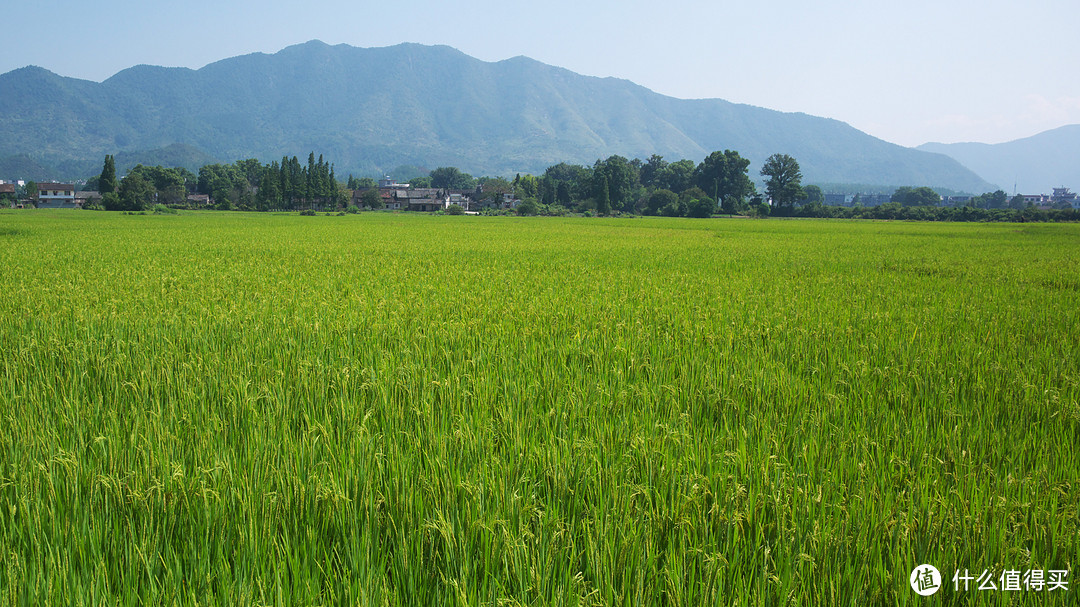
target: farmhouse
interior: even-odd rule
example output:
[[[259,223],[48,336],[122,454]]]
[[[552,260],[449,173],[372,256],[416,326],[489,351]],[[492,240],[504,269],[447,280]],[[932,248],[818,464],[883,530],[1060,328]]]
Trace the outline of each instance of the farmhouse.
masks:
[[[414,188],[407,184],[398,183],[388,178],[379,181],[379,187],[378,191],[386,210],[403,210],[423,212],[432,212],[446,209],[450,204],[457,204],[469,211],[473,204],[472,200],[474,192],[470,190],[451,190],[436,188]],[[366,190],[354,190],[352,196],[352,203],[357,206],[362,206],[362,197]]]
[[[38,201],[37,206],[40,208],[76,208],[74,186],[71,184],[44,182],[38,184]]]
[[[76,208],[83,208],[88,204],[94,204],[96,202],[100,203],[102,197],[100,192],[87,190],[74,193]]]
[[[444,195],[442,191],[434,188],[416,188],[407,190],[397,190],[399,199],[403,193],[407,199],[406,208],[411,211],[431,212],[443,209],[447,206],[448,197]]]

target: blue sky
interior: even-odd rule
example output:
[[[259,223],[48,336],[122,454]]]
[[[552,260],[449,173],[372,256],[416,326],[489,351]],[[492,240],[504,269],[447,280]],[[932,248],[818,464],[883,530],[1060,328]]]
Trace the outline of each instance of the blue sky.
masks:
[[[140,63],[197,68],[222,58],[254,52],[271,52],[312,39],[365,47],[411,42],[449,45],[488,62],[522,55],[588,75],[626,78],[663,94],[684,98],[714,97],[786,111],[797,111],[839,119],[880,138],[904,145],[960,141],[1003,142],[1080,121],[1080,8],[1078,0],[908,0],[885,3],[863,0],[652,1],[623,0],[522,2],[515,0],[352,2],[342,0],[278,1],[0,0],[6,26],[0,45],[0,73],[35,64],[62,75],[100,81],[126,67]]]

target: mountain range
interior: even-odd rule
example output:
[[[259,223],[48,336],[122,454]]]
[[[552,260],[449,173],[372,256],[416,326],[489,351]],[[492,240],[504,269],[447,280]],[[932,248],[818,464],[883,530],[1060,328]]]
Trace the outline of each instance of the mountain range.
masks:
[[[258,53],[222,60],[197,70],[139,65],[120,72],[101,83],[64,77],[34,66],[0,75],[0,178],[78,178],[97,174],[104,154],[116,154],[120,168],[138,162],[196,167],[201,163],[255,157],[265,162],[313,151],[336,163],[337,174],[381,175],[400,165],[454,166],[477,175],[512,175],[519,172],[537,173],[558,162],[589,164],[613,154],[645,159],[654,154],[697,162],[714,150],[734,149],[751,160],[752,178],[767,156],[778,152],[793,155],[801,165],[806,183],[852,183],[878,185],[925,185],[979,194],[994,186],[949,156],[887,143],[839,121],[797,113],[787,113],[715,99],[683,100],[662,95],[623,79],[588,77],[522,57],[487,63],[448,47],[407,44],[381,48],[360,48],[312,41],[271,54]],[[20,170],[50,175],[12,175]]]
[[[1067,186],[1080,187],[1080,125],[1068,125],[1026,138],[999,144],[967,143],[944,144],[930,143],[922,145],[917,149],[949,155],[987,180],[1012,193],[1014,189],[1024,194],[1049,194],[1054,187]]]

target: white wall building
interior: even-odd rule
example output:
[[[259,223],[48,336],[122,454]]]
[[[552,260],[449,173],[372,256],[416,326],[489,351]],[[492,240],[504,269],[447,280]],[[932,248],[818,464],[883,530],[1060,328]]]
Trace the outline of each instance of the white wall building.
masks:
[[[75,194],[73,184],[49,183],[37,183],[38,191],[38,206],[45,208],[52,208],[75,207]]]

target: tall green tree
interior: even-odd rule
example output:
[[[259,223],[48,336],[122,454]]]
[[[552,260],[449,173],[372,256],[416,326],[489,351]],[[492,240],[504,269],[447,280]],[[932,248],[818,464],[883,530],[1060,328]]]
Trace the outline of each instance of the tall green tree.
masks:
[[[708,195],[719,200],[726,212],[733,212],[743,206],[745,199],[753,193],[754,187],[748,176],[749,160],[742,157],[736,150],[714,151],[698,165],[693,174],[693,183]]]
[[[984,199],[986,204],[986,208],[993,209],[1000,209],[1007,208],[1009,203],[1009,199],[1006,193],[1002,190],[998,190],[992,193],[984,194]]]
[[[808,204],[823,204],[825,199],[822,189],[816,185],[808,185],[803,188],[804,194],[803,201]]]
[[[490,204],[497,207],[501,205],[504,199],[504,196],[513,192],[513,186],[511,182],[502,177],[482,177],[479,181],[479,191],[477,200],[480,201],[488,200]]]
[[[370,209],[382,209],[385,205],[379,192],[377,189],[371,188],[373,189],[366,189],[361,195],[361,205]]]
[[[639,171],[639,179],[641,184],[648,188],[665,188],[659,182],[661,176],[668,165],[661,155],[653,154],[641,167]]]
[[[440,167],[431,171],[430,175],[431,181],[431,187],[441,189],[468,190],[474,188],[476,184],[476,180],[468,173],[464,173],[455,167]]]
[[[565,206],[571,206],[575,201],[587,198],[591,195],[590,176],[590,169],[580,165],[571,165],[564,163],[559,164],[548,167],[544,174],[545,179],[555,180],[556,186],[556,203]]]
[[[547,176],[540,177],[541,202],[546,205],[552,205],[556,203],[556,195],[558,182],[554,179]]]
[[[677,193],[680,193],[694,185],[693,178],[696,167],[692,160],[685,159],[670,163],[660,173],[656,187],[665,188]]]
[[[264,167],[258,159],[251,159],[239,160],[234,163],[237,170],[247,181],[251,187],[257,187],[261,182],[264,170]]]
[[[517,198],[521,200],[528,198],[536,198],[539,193],[539,180],[534,176],[529,174],[523,175],[517,174],[513,183],[513,195]]]
[[[607,186],[609,202],[612,208],[629,211],[629,207],[634,201],[632,195],[638,179],[638,169],[623,156],[613,155],[603,161],[598,160],[594,166],[594,180],[602,176]]]
[[[280,188],[280,182],[279,177],[280,169],[275,161],[268,166],[264,168],[256,196],[256,209],[263,211],[282,207],[283,200]]]
[[[556,203],[563,206],[569,206],[572,202],[572,196],[570,184],[565,181],[559,181],[556,190]]]
[[[777,153],[772,155],[767,159],[760,172],[761,175],[768,178],[766,182],[766,193],[775,206],[790,206],[803,197],[803,191],[801,185],[802,174],[798,163],[792,156]]]
[[[650,195],[645,212],[649,215],[658,215],[662,214],[662,209],[670,206],[677,207],[679,199],[678,195],[670,190],[662,189],[657,189]]]
[[[940,195],[932,189],[926,186],[913,188],[908,186],[902,186],[895,191],[890,200],[890,201],[899,203],[903,206],[920,206],[937,205],[941,199]],[[1001,196],[1005,196],[1004,191]]]
[[[153,204],[156,191],[152,183],[138,172],[133,172],[124,178],[119,187],[119,196],[121,208],[128,211],[141,211]]]
[[[169,191],[174,193],[184,191],[186,186],[187,178],[183,173],[181,169],[170,168],[166,168],[162,166],[152,166],[148,167],[140,164],[132,169],[129,174],[138,174],[145,179],[150,182],[158,193]]]
[[[594,178],[594,197],[596,201],[597,211],[599,215],[608,215],[611,211],[611,205],[609,188],[606,176],[602,173]]]
[[[117,185],[114,156],[106,154],[103,167],[98,184],[99,192],[103,194],[117,191]]]
[[[313,151],[309,153],[307,168],[304,174],[305,189],[303,198],[310,204],[317,197],[319,188],[317,184],[318,174],[315,158]]]

